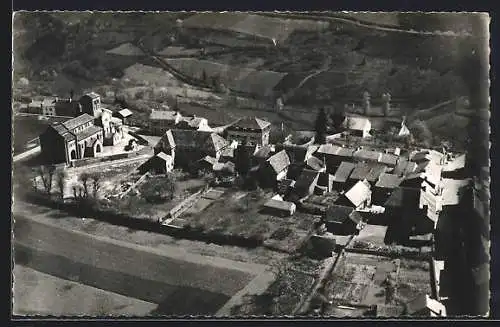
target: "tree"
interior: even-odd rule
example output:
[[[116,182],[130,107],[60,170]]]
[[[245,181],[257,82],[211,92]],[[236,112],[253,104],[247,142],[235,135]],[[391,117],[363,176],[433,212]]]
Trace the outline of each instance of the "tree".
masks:
[[[92,180],[92,185],[94,199],[95,197],[96,199],[100,188],[100,178],[101,178],[99,174],[97,173],[95,173],[90,176],[90,177]]]
[[[418,119],[414,121],[413,121],[409,128],[411,132],[414,136],[416,140],[416,141],[424,143],[426,146],[430,146],[432,143],[433,138],[432,133],[424,121]]]
[[[65,198],[64,197],[64,190],[65,188],[67,175],[65,170],[58,170],[56,174],[56,182],[58,189],[59,190],[61,199]]]
[[[322,144],[326,143],[327,121],[327,117],[324,108],[321,108],[316,119],[315,126],[315,143],[318,144]]]
[[[48,195],[52,194],[51,193],[53,177],[56,169],[54,165],[43,165],[38,168],[38,172],[42,180],[42,181],[44,188]]]
[[[88,183],[91,177],[92,176],[88,173],[84,172],[79,176],[79,181],[82,183],[83,187],[83,196],[86,197],[88,196]]]

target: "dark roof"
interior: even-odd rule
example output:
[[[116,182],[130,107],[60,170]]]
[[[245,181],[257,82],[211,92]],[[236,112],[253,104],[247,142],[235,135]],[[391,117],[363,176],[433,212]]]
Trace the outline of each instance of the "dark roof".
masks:
[[[393,154],[387,153],[383,153],[380,159],[379,158],[379,162],[387,165],[394,166],[397,164],[399,157],[399,156]]]
[[[226,140],[220,136],[214,133],[202,131],[194,130],[179,130],[175,129],[171,130],[173,138],[174,143],[176,148],[211,148],[218,152],[228,145]],[[167,130],[166,137],[169,138]]]
[[[168,130],[160,139],[156,145],[154,146],[157,148],[162,147],[160,148],[170,149],[175,148],[176,144],[175,143],[174,137],[172,131],[173,130]]]
[[[384,204],[384,206],[396,207],[418,208],[420,197],[420,190],[412,188],[404,187],[396,187],[393,191],[389,197]]]
[[[284,144],[286,145],[278,144],[280,145],[276,145],[276,149],[279,150],[285,150],[291,159],[291,161],[297,162],[298,161],[304,161],[305,158],[308,150],[308,147],[300,145],[296,145]]]
[[[381,153],[376,151],[363,149],[356,151],[353,155],[353,157],[356,159],[363,160],[378,161],[380,156],[381,156]]]
[[[101,129],[103,128],[96,126],[92,126],[86,129],[81,132],[75,134],[77,138],[78,141],[83,140],[103,130]]]
[[[321,172],[319,176],[317,184],[320,186],[325,187],[330,185],[330,181],[333,182],[333,175],[330,174],[326,172]]]
[[[306,162],[308,167],[314,170],[319,171],[325,168],[323,161],[314,156],[310,156],[312,157],[308,158],[307,162]]]
[[[272,153],[272,149],[271,146],[261,146],[253,155],[254,157],[267,159],[271,154]]]
[[[270,165],[276,173],[280,173],[282,171],[290,165],[290,161],[286,151],[283,150],[275,154],[268,159],[266,160],[268,161]]]
[[[312,185],[319,176],[319,172],[307,169],[304,169],[297,180],[295,186],[297,188],[304,187],[308,187]]]
[[[362,221],[362,217],[354,208],[346,206],[336,205],[331,205],[326,208],[324,221],[332,223],[343,223],[349,220],[357,224]]]
[[[271,123],[262,119],[254,117],[245,117],[240,119],[235,123],[228,128],[231,129],[243,129],[262,130],[271,125]]]
[[[128,109],[121,109],[123,110],[119,110],[116,114],[122,117],[122,118],[126,118],[132,115],[133,113]]]
[[[428,157],[429,151],[427,150],[423,150],[418,152],[417,152],[412,155],[410,159],[411,161],[415,162],[419,162],[429,160]]]
[[[342,162],[335,173],[334,177],[334,181],[339,182],[346,182],[349,176],[354,169],[355,168],[355,164],[350,162]]]
[[[400,176],[392,174],[386,173],[382,173],[379,177],[379,178],[375,186],[377,187],[386,188],[393,188],[398,187],[401,183],[403,179]]]

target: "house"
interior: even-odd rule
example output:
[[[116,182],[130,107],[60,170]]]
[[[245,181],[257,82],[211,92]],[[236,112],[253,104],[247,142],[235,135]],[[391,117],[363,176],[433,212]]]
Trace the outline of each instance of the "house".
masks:
[[[73,98],[68,98],[70,99],[56,99],[54,106],[55,110],[55,115],[59,116],[76,117],[84,113],[83,108],[80,102],[72,99]],[[93,116],[93,113],[89,114]]]
[[[141,174],[148,172],[155,174],[166,174],[172,171],[174,165],[173,158],[169,155],[165,154],[164,152],[160,152],[152,157],[139,167],[138,169]]]
[[[268,200],[263,206],[263,212],[273,215],[278,216],[284,217],[287,216],[292,216],[296,211],[296,206],[293,202],[289,202],[272,198],[272,199]]]
[[[278,194],[284,197],[288,197],[290,194],[295,185],[296,181],[291,179],[283,179],[279,181],[277,187],[277,194]]]
[[[194,117],[182,117],[182,119],[176,124],[175,128],[178,129],[198,130],[201,131],[212,131],[212,130],[208,124],[208,120],[205,118],[193,116]]]
[[[353,184],[361,180],[366,180],[373,185],[376,183],[380,175],[386,171],[386,167],[380,164],[374,163],[367,163],[361,162],[356,164],[350,176],[349,175],[350,184]]]
[[[56,116],[57,114],[55,108],[56,98],[45,98],[42,100],[33,100],[28,104],[26,109],[28,113],[37,114],[47,116]]]
[[[353,158],[361,162],[379,162],[383,155],[383,154],[377,151],[363,149],[359,149],[353,153]]]
[[[393,174],[385,173],[381,173],[375,185],[373,192],[373,202],[377,204],[383,204],[387,200],[391,193],[395,188],[400,186],[400,185],[403,180],[403,178],[397,175]]]
[[[312,170],[304,169],[300,175],[297,179],[294,188],[294,193],[298,199],[302,199],[307,197],[313,194],[317,185],[320,173]]]
[[[421,294],[411,301],[406,304],[407,312],[408,315],[416,317],[446,317],[446,309],[444,305],[438,301],[430,298],[429,294]]]
[[[399,158],[399,156],[394,154],[388,153],[382,153],[378,161],[380,163],[388,166],[393,168],[397,165]]]
[[[316,185],[314,192],[315,194],[319,195],[323,195],[332,192],[334,179],[333,175],[329,174],[325,172],[320,172]]]
[[[220,156],[219,161],[223,163],[230,162],[234,162],[235,148],[229,146],[225,148],[224,148],[221,153]]]
[[[348,162],[342,162],[336,171],[333,178],[336,186],[338,186],[338,188],[342,188],[346,182],[347,182],[349,177],[354,169],[356,165],[354,163]]]
[[[121,109],[123,110],[115,111],[113,114],[113,116],[119,119],[121,119],[122,123],[122,124],[127,125],[130,123],[130,119],[133,114],[129,109]]]
[[[155,153],[164,152],[170,155],[174,158],[175,167],[181,167],[185,168],[190,167],[197,161],[207,156],[210,156],[219,159],[222,152],[229,145],[227,141],[216,133],[192,130],[168,130],[154,147]]]
[[[87,114],[83,114],[75,118],[66,121],[62,123],[52,123],[39,137],[42,154],[46,160],[55,163],[65,162],[66,164],[70,164],[74,160],[82,159],[86,157],[94,157],[102,152],[103,142],[103,128],[94,125],[94,117]]]
[[[271,145],[268,145],[264,146],[258,147],[251,157],[251,166],[263,165],[268,158],[272,155],[274,154],[274,149]]]
[[[345,129],[352,135],[357,136],[364,138],[369,137],[370,135],[371,127],[371,123],[369,119],[362,117],[356,117],[352,116],[350,117],[346,117],[346,119],[343,124]]]
[[[197,161],[197,166],[198,170],[208,172],[210,172],[214,170],[214,165],[218,163],[217,159],[208,155],[203,158]]]
[[[326,171],[326,167],[325,163],[316,157],[314,156],[310,156],[306,161],[306,165],[307,169],[316,170],[314,171],[322,172]]]
[[[359,181],[350,189],[341,196],[336,202],[336,204],[353,207],[356,209],[363,209],[367,207],[371,206],[371,197],[372,195],[371,186],[369,182],[365,180]]]
[[[286,178],[288,168],[290,164],[290,160],[284,149],[268,158],[260,168],[259,167],[260,182],[263,187],[276,187],[276,182]]]
[[[343,161],[351,161],[354,153],[354,149],[346,148],[331,144],[322,144],[318,149],[315,156],[326,163],[326,167],[327,172],[334,174],[337,168]]]
[[[242,144],[245,140],[252,145],[267,145],[269,142],[269,136],[271,127],[271,123],[262,119],[254,117],[247,117],[240,119],[226,129],[227,137],[229,141],[235,140]]]
[[[360,214],[353,208],[348,206],[336,205],[332,205],[326,208],[323,220],[325,224],[328,231],[334,234],[339,235],[352,235],[357,234],[362,227],[362,218]]]
[[[163,135],[167,130],[172,129],[182,120],[182,115],[178,111],[162,110],[152,110],[149,117],[150,132],[154,135]]]

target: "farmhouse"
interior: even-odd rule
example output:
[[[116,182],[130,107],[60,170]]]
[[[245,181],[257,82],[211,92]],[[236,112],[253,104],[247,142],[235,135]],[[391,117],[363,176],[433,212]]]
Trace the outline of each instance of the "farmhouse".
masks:
[[[273,198],[269,200],[264,204],[263,208],[263,212],[278,216],[290,216],[294,214],[296,210],[296,206],[293,202],[289,202]]]
[[[264,165],[260,167],[259,171],[261,184],[265,187],[276,187],[276,182],[286,178],[288,168],[290,164],[290,161],[288,156],[284,150],[283,150],[275,154],[265,161]]]
[[[406,306],[408,315],[416,317],[446,317],[446,309],[444,305],[438,301],[430,298],[429,294],[421,294],[416,298],[408,303]]]
[[[160,152],[152,157],[139,167],[138,169],[141,174],[148,172],[155,174],[165,174],[171,172],[173,169],[173,158],[169,155],[165,154],[164,152]]]
[[[324,222],[326,226],[328,231],[334,234],[339,235],[350,235],[357,234],[362,227],[362,217],[354,208],[346,206],[338,205],[331,205],[326,209],[324,217]]]
[[[103,128],[94,125],[94,117],[84,114],[75,118],[69,120],[63,123],[53,123],[39,136],[42,154],[46,160],[55,163],[65,162],[69,164],[74,160],[81,159],[88,157],[94,157],[102,152],[103,140]]]
[[[210,156],[219,159],[222,152],[229,145],[225,139],[215,133],[192,130],[168,130],[154,147],[155,153],[164,152],[172,156],[176,167],[188,167],[206,156]]]
[[[149,117],[150,131],[153,135],[163,135],[167,130],[172,129],[181,121],[182,115],[178,111],[162,110],[152,110],[152,111]]]
[[[372,195],[371,186],[369,182],[365,180],[361,181],[358,181],[351,189],[346,192],[337,200],[336,204],[353,207],[356,209],[363,209],[367,207],[371,206],[371,197]]]
[[[371,123],[369,119],[363,117],[359,117],[349,116],[351,117],[346,117],[346,119],[344,122],[344,128],[352,135],[360,137],[365,138],[370,136],[371,127]]]
[[[269,138],[271,123],[261,119],[254,117],[246,117],[239,120],[235,123],[230,126],[226,129],[227,135],[227,139],[230,141],[235,140],[242,144],[246,139],[250,145],[267,145],[269,142]]]

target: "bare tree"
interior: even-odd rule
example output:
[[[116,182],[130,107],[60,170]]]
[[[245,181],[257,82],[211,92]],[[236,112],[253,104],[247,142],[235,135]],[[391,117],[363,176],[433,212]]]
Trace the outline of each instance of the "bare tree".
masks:
[[[58,189],[59,190],[61,199],[65,198],[64,197],[64,191],[66,183],[67,174],[65,170],[61,169],[63,170],[58,170],[56,174],[56,182]]]
[[[100,189],[100,175],[97,173],[95,173],[91,175],[93,191],[93,194],[94,198],[97,198],[98,193]]]
[[[83,196],[86,197],[88,196],[88,183],[91,176],[89,173],[83,172],[84,173],[80,174],[79,179],[83,186]]]
[[[37,171],[42,180],[42,181],[44,188],[48,195],[52,194],[51,193],[53,177],[56,169],[57,168],[53,165],[43,165],[39,167],[38,167]]]

